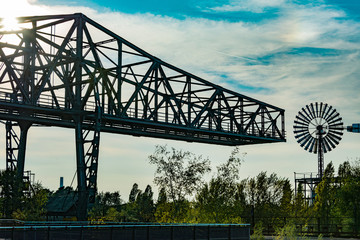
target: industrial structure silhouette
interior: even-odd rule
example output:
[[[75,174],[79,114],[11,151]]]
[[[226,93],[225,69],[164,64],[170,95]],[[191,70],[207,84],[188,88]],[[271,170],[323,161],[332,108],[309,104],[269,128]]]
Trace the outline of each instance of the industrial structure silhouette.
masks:
[[[80,13],[68,15],[36,16],[18,18],[21,29],[0,32],[0,119],[6,123],[6,168],[12,170],[16,170],[18,178],[23,178],[24,172],[27,132],[32,125],[53,126],[75,129],[77,172],[77,216],[80,221],[86,218],[87,210],[94,201],[97,188],[97,176],[100,136],[101,132],[124,134],[233,146],[238,145],[280,142],[285,142],[285,110],[221,87],[160,60]]]

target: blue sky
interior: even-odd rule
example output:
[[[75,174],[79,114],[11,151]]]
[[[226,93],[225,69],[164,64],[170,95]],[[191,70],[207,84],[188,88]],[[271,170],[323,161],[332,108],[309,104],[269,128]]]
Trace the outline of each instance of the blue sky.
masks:
[[[163,0],[150,1],[136,0],[131,1],[89,0],[13,0],[7,2],[0,10],[0,15],[12,14],[27,15],[55,14],[81,12],[150,53],[180,68],[227,88],[282,108],[286,109],[286,120],[287,142],[280,144],[270,144],[239,147],[241,152],[247,153],[241,170],[242,178],[255,176],[261,171],[273,172],[293,180],[293,172],[317,172],[317,156],[306,152],[295,141],[292,131],[293,120],[300,109],[311,102],[325,102],[336,108],[343,118],[345,126],[360,121],[360,2],[347,0],[292,1],[282,0],[206,0],[169,1]],[[101,139],[99,170],[99,189],[103,191],[119,191],[126,200],[132,185],[135,181],[144,189],[148,183],[152,183],[154,168],[148,165],[147,156],[153,153],[155,144],[165,144],[209,157],[214,167],[226,160],[233,148],[146,138],[140,138],[118,135],[102,134]],[[60,176],[65,176],[65,185],[70,185],[75,169],[74,131],[68,129],[48,128],[31,128],[29,135],[26,168],[36,173],[36,178],[46,186],[56,190]],[[325,155],[325,163],[332,161],[336,167],[345,160],[353,161],[360,157],[360,134],[345,133],[343,139],[336,149]],[[0,149],[5,149],[4,139],[0,139]],[[4,129],[0,129],[0,136],[4,136]]]

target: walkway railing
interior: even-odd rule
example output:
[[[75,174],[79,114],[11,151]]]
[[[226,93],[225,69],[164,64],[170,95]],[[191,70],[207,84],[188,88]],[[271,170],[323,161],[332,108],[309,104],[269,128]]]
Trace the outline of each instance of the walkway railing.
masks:
[[[107,224],[95,225],[71,225],[67,224],[63,225],[42,224],[30,225],[26,225],[22,226],[16,226],[0,227],[0,239],[44,240],[59,239],[77,239],[111,240],[115,239],[130,240],[178,240],[182,239],[187,240],[225,240],[229,239],[234,240],[250,240],[250,224],[121,224],[111,225]]]

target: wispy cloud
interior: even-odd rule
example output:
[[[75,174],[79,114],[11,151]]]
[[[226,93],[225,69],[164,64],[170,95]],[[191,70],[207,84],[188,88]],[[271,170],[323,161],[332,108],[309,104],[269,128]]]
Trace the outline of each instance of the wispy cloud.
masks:
[[[285,0],[274,0],[270,1],[266,0],[232,0],[227,4],[210,8],[210,10],[214,11],[223,12],[230,12],[247,11],[257,13],[263,13],[265,9],[270,8],[274,8],[283,6],[286,2]]]

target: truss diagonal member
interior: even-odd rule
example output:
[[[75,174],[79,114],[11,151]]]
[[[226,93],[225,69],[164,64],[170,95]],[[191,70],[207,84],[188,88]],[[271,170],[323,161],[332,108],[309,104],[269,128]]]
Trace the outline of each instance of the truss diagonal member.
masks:
[[[216,90],[208,100],[201,110],[197,115],[193,121],[192,120],[191,126],[194,127],[199,121],[205,111],[208,111],[208,107],[212,104],[213,104],[216,97],[220,92],[219,89],[216,89]]]
[[[258,114],[262,108],[262,107],[260,104],[256,111],[251,114],[251,117],[248,123],[244,129],[244,133],[246,133],[250,126],[252,126],[257,123],[256,122],[255,120],[258,115]]]
[[[69,30],[60,46],[55,43],[54,43],[38,34],[36,34],[36,37],[46,43],[55,48],[55,46],[58,50],[52,62],[49,61],[51,60],[47,58],[48,61],[50,65],[48,71],[43,76],[37,87],[37,93],[35,97],[37,101],[45,86],[49,81],[49,77],[52,72],[56,70],[56,65],[63,56],[62,54],[64,53],[65,49],[72,35],[76,28],[76,24],[74,23]],[[67,80],[64,78],[60,78],[61,80],[65,82]]]
[[[170,94],[170,99],[174,100],[175,103],[177,107],[177,111],[173,112],[175,113],[179,113],[177,115],[179,119],[179,122],[181,122],[180,117],[181,116],[186,126],[191,121],[190,119],[186,119],[184,112],[182,110],[180,101],[176,96],[169,82],[162,66],[160,64],[159,68],[160,74],[165,85]]]
[[[140,83],[138,83],[136,88],[132,95],[128,100],[127,103],[124,108],[122,113],[122,117],[124,117],[131,104],[133,103],[136,97],[139,93],[144,84],[150,75],[153,70],[156,69],[158,64],[155,62],[153,62],[149,69],[147,71]]]
[[[11,64],[7,58],[1,47],[0,48],[0,60],[4,62],[9,75],[13,78],[16,83],[18,88],[22,94],[22,95],[24,98],[25,102],[30,102],[29,96],[27,95],[26,91],[23,86],[20,80],[16,74]],[[13,89],[14,91],[16,90],[14,89]]]

